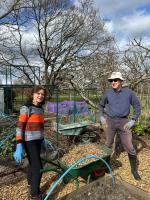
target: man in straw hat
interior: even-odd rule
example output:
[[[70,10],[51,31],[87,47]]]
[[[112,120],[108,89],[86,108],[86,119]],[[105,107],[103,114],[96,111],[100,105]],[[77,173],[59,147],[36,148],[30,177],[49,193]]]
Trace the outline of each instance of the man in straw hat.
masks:
[[[137,170],[137,158],[135,149],[132,143],[132,136],[131,129],[136,121],[140,114],[140,104],[138,99],[134,92],[128,88],[123,88],[121,83],[125,80],[120,72],[113,72],[109,78],[108,77],[108,81],[112,84],[111,85],[112,88],[105,92],[100,103],[99,108],[100,116],[100,120],[104,129],[106,133],[106,146],[110,148],[112,147],[114,140],[114,139],[116,132],[119,133],[122,145],[128,154],[129,159],[133,176],[136,180],[140,180],[141,178]],[[129,121],[128,117],[130,113],[130,107],[132,104],[134,111],[132,118]],[[106,108],[106,118],[104,115],[104,108]]]

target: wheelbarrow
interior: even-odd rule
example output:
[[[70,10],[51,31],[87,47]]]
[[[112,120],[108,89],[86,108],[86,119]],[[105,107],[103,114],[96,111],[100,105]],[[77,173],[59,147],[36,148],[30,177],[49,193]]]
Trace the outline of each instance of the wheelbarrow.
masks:
[[[63,178],[63,182],[66,183],[67,183],[73,180],[76,180],[76,189],[78,189],[79,184],[78,177],[81,177],[87,181],[87,183],[89,183],[91,178],[94,173],[95,176],[95,172],[99,172],[99,175],[97,176],[103,176],[107,171],[107,167],[104,162],[101,161],[103,160],[107,162],[105,163],[109,162],[109,158],[112,152],[113,151],[105,146],[99,145],[99,148],[103,150],[103,155],[101,155],[101,159],[98,159],[94,161],[87,164],[83,164],[83,165],[75,167],[69,171],[69,173]],[[53,166],[52,167],[43,169],[42,168],[41,173],[43,173],[51,171],[55,172],[60,176],[61,176],[71,167],[69,166],[68,166],[64,163],[63,163],[61,159],[59,160],[52,161],[45,159],[43,159],[44,162],[49,163]]]
[[[60,124],[58,129],[59,133],[63,134],[65,136],[74,136],[74,140],[73,140],[74,142],[77,138],[80,142],[87,143],[85,142],[90,142],[92,139],[96,137],[96,134],[93,132],[92,132],[89,134],[84,133],[88,125],[89,126],[93,125],[94,124],[87,121],[83,121],[83,122],[78,123],[64,124],[66,125]]]
[[[58,130],[64,135],[66,136],[79,135],[89,124],[90,126],[89,122],[85,121],[83,122],[78,123],[64,124],[66,125],[61,124],[60,123],[59,128]]]

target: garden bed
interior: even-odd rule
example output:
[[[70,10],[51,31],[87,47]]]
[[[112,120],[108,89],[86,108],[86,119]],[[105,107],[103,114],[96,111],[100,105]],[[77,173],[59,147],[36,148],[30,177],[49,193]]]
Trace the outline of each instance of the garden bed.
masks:
[[[89,199],[99,199],[102,193],[108,196],[109,192],[113,194],[114,192],[114,199],[118,199],[119,194],[120,196],[120,200],[127,200],[122,196],[127,194],[132,197],[130,199],[135,200],[133,199],[140,200],[144,200],[145,196],[139,197],[135,196],[137,191],[139,191],[147,194],[147,200],[149,199],[150,189],[150,170],[149,166],[150,160],[150,136],[143,136],[141,137],[134,137],[134,144],[136,147],[138,154],[139,164],[138,169],[139,167],[139,173],[142,179],[141,181],[136,181],[132,176],[130,171],[130,167],[127,154],[126,152],[121,152],[113,158],[111,162],[114,174],[117,180],[117,185],[119,189],[113,190],[111,186],[111,188],[108,187],[113,184],[108,181],[108,184],[103,183],[103,188],[101,192],[97,189],[102,182],[101,178],[95,182],[95,191],[91,185],[91,192],[88,197],[84,196]],[[5,199],[14,200],[27,200],[27,182],[25,176],[21,180],[17,180],[17,178],[15,182],[13,177],[12,182],[10,181],[6,184],[1,184],[0,188],[1,200],[7,200]],[[64,196],[76,190],[76,186],[75,182],[66,184],[60,183],[56,189],[55,187],[54,193],[52,197],[53,200],[60,199]],[[41,186],[43,192],[48,192],[52,186],[58,178],[55,172],[50,172],[44,174],[42,179]],[[130,185],[131,186],[124,191],[124,186],[120,186],[122,183],[122,181]],[[131,192],[127,192],[130,187],[137,188],[135,194],[131,194]],[[80,187],[87,185],[84,180],[80,179],[79,186]],[[100,140],[102,144],[105,140],[104,135],[100,134]],[[20,168],[20,174],[15,174],[19,179],[23,173]],[[8,164],[6,170],[11,171],[8,167],[10,163],[6,163]],[[93,192],[97,194],[97,197],[92,196]],[[87,190],[83,187],[82,191]],[[70,199],[69,195],[66,199]],[[111,198],[108,199],[111,200]],[[3,167],[5,166],[0,166]],[[107,198],[102,198],[105,199]]]
[[[80,200],[78,199],[87,200],[111,200],[125,200],[129,199],[134,200],[146,200],[150,199],[150,195],[149,195],[141,190],[133,186],[132,186],[125,182],[117,180],[115,185],[112,184],[112,181],[110,177],[108,176],[106,176],[99,179],[79,189],[79,191],[76,191],[68,195],[67,195],[60,199],[63,200]]]

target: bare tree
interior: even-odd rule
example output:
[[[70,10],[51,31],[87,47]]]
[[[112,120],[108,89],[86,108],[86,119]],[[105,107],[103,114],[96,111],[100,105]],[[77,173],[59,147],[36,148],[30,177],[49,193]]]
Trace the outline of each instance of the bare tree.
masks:
[[[106,47],[105,50],[102,51],[102,49],[98,52],[91,56],[87,57],[82,60],[80,60],[80,68],[78,73],[77,69],[78,71],[78,68],[74,68],[74,75],[76,83],[82,88],[90,88],[94,87],[99,89],[101,92],[105,90],[108,85],[108,80],[107,82],[108,75],[118,67],[117,59],[114,48],[110,49],[112,48],[107,49],[107,44],[110,43],[111,43],[111,38],[105,43]]]
[[[9,40],[11,46],[12,37],[11,39],[12,35],[8,33],[10,32],[12,32],[13,28],[16,24],[16,20],[14,20],[14,15],[15,13],[21,11],[19,12],[24,12],[25,9],[30,8],[30,5],[28,0],[1,0],[0,3],[0,50],[3,52],[3,49],[5,52],[5,48],[7,45]],[[7,64],[3,61],[6,59],[3,59],[3,53],[0,56],[0,63],[1,67],[0,70],[1,74],[6,75],[7,67],[6,68]],[[10,49],[8,52],[6,50],[6,54],[10,55],[9,54],[9,52],[12,51],[11,48]],[[11,27],[11,31],[10,30]],[[6,46],[5,44],[6,42]]]
[[[133,89],[134,89],[141,83],[147,82],[150,81],[150,48],[142,43],[142,40],[138,40],[134,39],[134,40],[130,42],[129,47],[125,52],[123,59],[123,65],[122,69],[125,75],[127,81],[127,85],[128,85]]]
[[[0,11],[1,9],[0,19],[1,20],[7,17],[14,11],[19,8],[21,0],[13,0],[9,1],[5,0],[1,0],[0,3],[0,9],[1,7]],[[1,24],[2,24],[6,22],[6,21],[1,22],[0,20],[0,25]]]
[[[63,71],[71,71],[74,67],[75,69],[77,62],[80,67],[86,66],[87,72],[89,67],[93,67],[87,64],[89,58],[91,63],[96,55],[101,55],[99,59],[105,59],[103,66],[104,67],[110,58],[112,54],[109,50],[113,40],[107,33],[104,28],[104,24],[100,19],[92,6],[92,2],[88,0],[81,1],[80,6],[76,7],[73,6],[69,8],[65,4],[59,4],[60,1],[53,1],[49,0],[41,1],[32,0],[30,3],[30,9],[27,9],[22,20],[21,18],[22,14],[20,10],[15,11],[13,16],[17,25],[9,27],[9,31],[11,34],[11,39],[7,40],[3,46],[3,51],[1,52],[2,64],[9,65],[16,67],[22,73],[26,75],[31,82],[33,81],[32,74],[36,75],[32,67],[36,65],[40,66],[43,72],[42,81],[36,77],[39,84],[42,83],[42,84],[55,86],[58,82],[59,78],[64,81],[64,77],[61,76]],[[25,38],[27,32],[32,33],[28,39]],[[28,71],[24,68],[20,66],[28,66]],[[95,66],[99,67],[96,63],[99,61],[95,61]]]

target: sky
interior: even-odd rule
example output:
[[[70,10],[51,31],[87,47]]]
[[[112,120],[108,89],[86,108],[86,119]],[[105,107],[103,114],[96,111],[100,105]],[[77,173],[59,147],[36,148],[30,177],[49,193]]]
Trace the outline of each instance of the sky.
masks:
[[[94,3],[99,12],[100,17],[104,20],[106,29],[112,34],[114,35],[117,42],[118,47],[121,49],[125,48],[125,44],[130,40],[128,39],[138,38],[142,37],[144,41],[150,44],[150,0],[94,0]]]
[[[118,47],[120,50],[124,50],[125,46],[128,42],[130,39],[142,37],[146,44],[150,45],[150,0],[93,0],[94,2],[95,8],[98,9],[100,18],[105,22],[105,27],[115,38],[116,43]],[[1,3],[1,5],[0,9],[1,15],[5,10],[5,6]],[[32,29],[27,33],[26,38],[30,37],[33,30]],[[72,4],[76,4],[78,0],[70,0],[71,5]],[[0,2],[6,1],[10,3],[14,0],[0,0],[2,1]],[[9,17],[8,20],[10,20]]]

